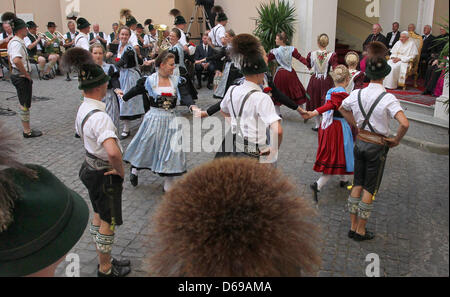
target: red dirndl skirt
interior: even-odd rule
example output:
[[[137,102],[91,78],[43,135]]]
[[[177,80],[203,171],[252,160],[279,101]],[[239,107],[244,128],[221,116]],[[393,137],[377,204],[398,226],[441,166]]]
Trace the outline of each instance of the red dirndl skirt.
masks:
[[[313,170],[328,175],[353,175],[353,172],[346,172],[346,162],[344,146],[344,138],[342,130],[342,123],[338,120],[334,120],[332,124],[328,128],[324,130],[321,128],[319,129],[318,138],[319,145],[317,153],[316,160]]]
[[[307,102],[307,111],[313,111],[322,106],[325,102],[325,98],[327,93],[330,89],[335,87],[334,82],[329,74],[326,79],[318,78],[314,75],[313,75],[310,80],[307,90],[308,95],[309,94],[310,98]]]
[[[302,105],[307,101],[305,88],[300,81],[295,70],[294,69],[290,72],[285,69],[280,68],[276,74],[274,81],[275,86],[284,94],[287,96],[298,105]],[[281,104],[277,102],[274,102],[274,105],[281,106]]]

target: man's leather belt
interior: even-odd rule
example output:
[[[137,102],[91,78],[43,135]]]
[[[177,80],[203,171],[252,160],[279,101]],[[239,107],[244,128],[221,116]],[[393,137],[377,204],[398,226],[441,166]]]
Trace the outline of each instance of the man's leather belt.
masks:
[[[375,133],[364,130],[361,130],[358,134],[357,139],[358,139],[365,142],[379,145],[384,146],[386,145],[385,136]]]
[[[102,160],[98,158],[87,152],[86,153],[86,157],[85,159],[87,164],[92,168],[96,170],[111,170],[112,168],[112,167],[109,162]]]

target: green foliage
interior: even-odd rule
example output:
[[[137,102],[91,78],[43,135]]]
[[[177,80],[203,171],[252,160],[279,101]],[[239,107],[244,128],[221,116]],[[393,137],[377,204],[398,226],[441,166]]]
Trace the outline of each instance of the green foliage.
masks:
[[[449,67],[449,35],[448,37],[449,31],[449,20],[444,18],[445,24],[439,24],[440,26],[444,28],[444,29],[447,34],[447,36],[440,38],[436,39],[435,44],[440,44],[445,42],[445,44],[440,54],[439,63],[444,66],[445,75],[449,76],[448,75]],[[449,99],[448,99],[442,103],[447,106],[446,107],[446,111],[448,114],[449,110]],[[436,71],[441,71],[441,68]],[[449,85],[445,86],[443,87],[449,87],[447,86]]]
[[[268,3],[261,3],[257,9],[259,16],[256,20],[257,26],[254,33],[261,41],[264,48],[267,52],[276,47],[275,41],[277,33],[285,32],[291,41],[295,31],[294,26],[295,20],[295,7],[283,0],[278,1],[272,0]]]

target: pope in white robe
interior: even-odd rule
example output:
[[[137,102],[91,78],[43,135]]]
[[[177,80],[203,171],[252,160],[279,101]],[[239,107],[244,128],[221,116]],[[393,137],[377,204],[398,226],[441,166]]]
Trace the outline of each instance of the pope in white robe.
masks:
[[[385,79],[383,84],[385,88],[390,89],[397,89],[399,85],[404,86],[409,63],[411,61],[418,55],[418,50],[416,45],[414,41],[409,38],[409,32],[401,32],[400,40],[396,43],[391,51],[392,54],[388,63],[392,68],[391,72]]]

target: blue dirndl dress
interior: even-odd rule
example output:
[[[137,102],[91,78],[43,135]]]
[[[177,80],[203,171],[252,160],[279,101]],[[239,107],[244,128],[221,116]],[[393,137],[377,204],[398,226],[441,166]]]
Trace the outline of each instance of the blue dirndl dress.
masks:
[[[181,142],[182,132],[179,128],[179,120],[177,113],[174,109],[166,111],[164,109],[152,107],[145,115],[139,130],[131,142],[126,151],[123,159],[137,169],[147,169],[162,176],[179,176],[187,172],[185,152],[181,149],[175,151],[173,147],[175,141]],[[158,85],[159,77],[158,73],[155,73],[146,79],[145,87],[151,100],[155,100],[162,93]],[[178,105],[181,99],[178,85],[180,78],[177,76],[170,76],[172,88],[178,98],[177,103]]]

